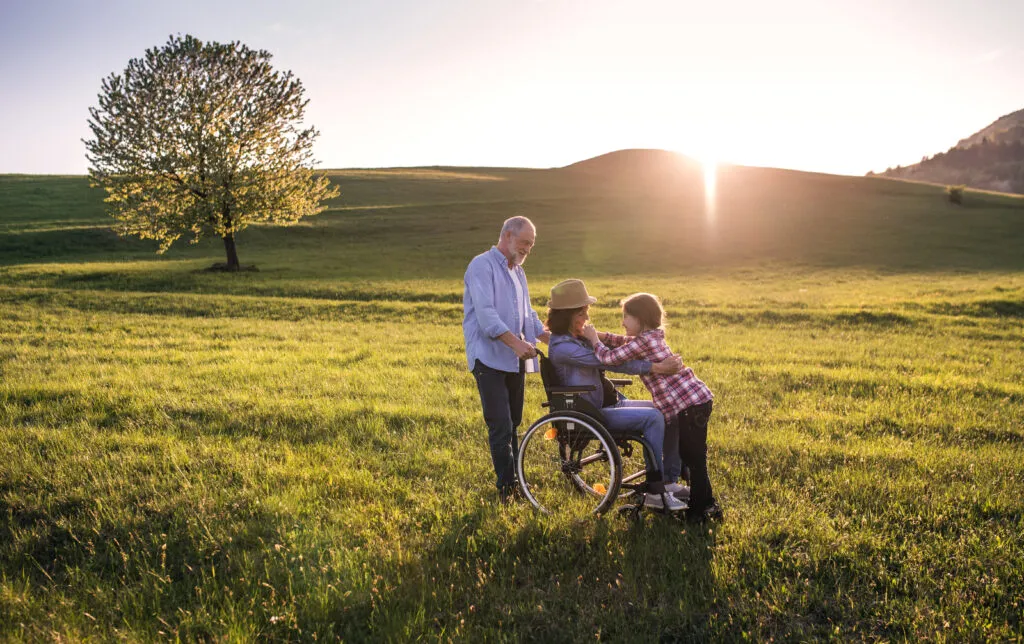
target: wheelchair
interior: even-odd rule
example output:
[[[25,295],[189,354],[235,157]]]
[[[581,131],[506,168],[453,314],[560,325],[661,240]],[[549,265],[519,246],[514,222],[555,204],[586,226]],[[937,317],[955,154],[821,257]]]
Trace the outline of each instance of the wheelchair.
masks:
[[[651,471],[644,465],[648,460],[654,463],[652,447],[639,430],[613,433],[607,429],[602,412],[582,396],[585,392],[597,391],[597,386],[563,386],[558,382],[556,368],[543,353],[538,351],[541,376],[548,401],[541,405],[550,410],[527,429],[520,443],[516,460],[516,471],[521,493],[536,509],[545,514],[603,515],[621,499],[627,502],[617,510],[621,515],[638,520],[643,507]],[[603,386],[618,395],[618,388],[632,383],[630,379],[609,379],[602,376]]]

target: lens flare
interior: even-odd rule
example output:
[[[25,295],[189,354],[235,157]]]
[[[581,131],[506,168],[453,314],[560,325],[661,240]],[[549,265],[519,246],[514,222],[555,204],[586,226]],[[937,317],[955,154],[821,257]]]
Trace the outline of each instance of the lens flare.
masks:
[[[718,165],[717,159],[706,157],[702,159],[704,179],[705,216],[708,223],[714,223],[716,214],[717,169]]]

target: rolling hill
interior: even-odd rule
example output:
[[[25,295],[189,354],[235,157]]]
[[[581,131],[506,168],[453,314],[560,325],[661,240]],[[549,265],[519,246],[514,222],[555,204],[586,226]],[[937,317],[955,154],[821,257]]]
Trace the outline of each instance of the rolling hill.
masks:
[[[606,272],[668,274],[777,263],[816,267],[858,267],[900,270],[1021,269],[1024,263],[1017,240],[1024,236],[1024,200],[1004,195],[968,193],[963,207],[951,205],[939,187],[871,177],[861,178],[742,166],[720,166],[710,194],[698,164],[665,151],[628,150],[611,153],[558,169],[431,168],[328,171],[343,193],[326,212],[290,228],[256,225],[238,235],[241,261],[296,276],[310,274],[348,278],[398,277],[408,274],[436,277],[460,277],[469,256],[494,242],[501,221],[514,214],[526,214],[539,225],[538,246],[530,260],[532,273],[588,275]],[[160,262],[196,259],[220,260],[220,240],[207,240],[195,246],[180,243],[160,257],[153,243],[119,239],[110,231],[100,192],[89,188],[85,177],[0,176],[0,266],[44,262],[143,259]]]

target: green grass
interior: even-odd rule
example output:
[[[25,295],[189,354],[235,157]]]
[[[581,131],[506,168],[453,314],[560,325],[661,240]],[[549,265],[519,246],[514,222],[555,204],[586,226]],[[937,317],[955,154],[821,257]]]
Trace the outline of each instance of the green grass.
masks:
[[[199,270],[223,258],[216,240],[154,256],[153,245],[110,235],[100,199],[81,178],[0,177],[0,635],[12,639],[541,640],[1020,640],[1024,631],[1024,353],[1020,348],[1024,307],[1024,206],[1010,197],[968,193],[970,208],[949,206],[940,187],[736,167],[723,173],[714,227],[703,216],[703,196],[684,185],[669,190],[557,171],[338,171],[343,194],[325,214],[293,228],[252,228],[239,235],[240,258],[261,271],[225,276]],[[725,523],[702,530],[656,515],[635,526],[612,517],[575,522],[496,506],[482,417],[461,346],[461,274],[468,259],[493,243],[501,219],[518,211],[538,221],[538,244],[527,264],[536,309],[542,310],[548,287],[567,276],[582,276],[599,299],[593,314],[599,329],[618,327],[617,299],[641,288],[663,296],[670,316],[669,342],[717,393],[710,440],[712,480],[727,512]],[[541,384],[528,380],[526,423],[541,415]]]

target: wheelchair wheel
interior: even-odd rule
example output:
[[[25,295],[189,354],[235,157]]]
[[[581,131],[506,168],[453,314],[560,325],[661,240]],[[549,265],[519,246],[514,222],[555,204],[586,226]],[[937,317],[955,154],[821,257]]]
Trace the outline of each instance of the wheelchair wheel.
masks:
[[[620,456],[614,441],[603,426],[589,417],[565,412],[556,412],[541,418],[528,429],[521,442],[517,462],[517,473],[524,496],[540,511],[551,514],[601,514],[608,510],[617,499],[621,483],[622,467]]]
[[[637,494],[637,490],[645,488],[647,483],[647,471],[643,444],[634,438],[630,440],[620,440],[616,442],[619,447],[622,470],[621,483],[619,493],[619,500],[631,499]]]

